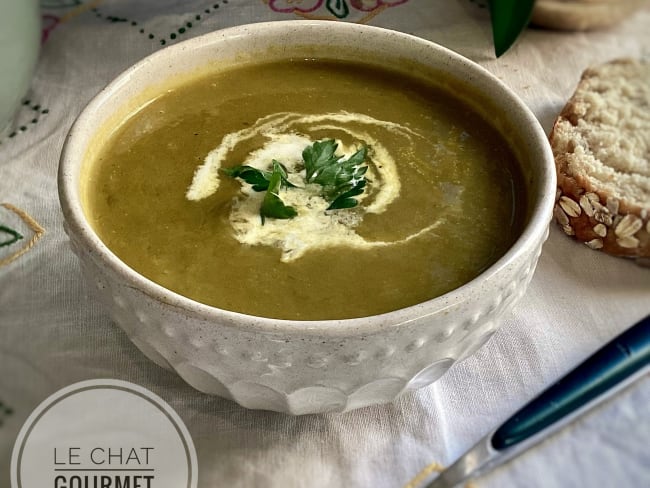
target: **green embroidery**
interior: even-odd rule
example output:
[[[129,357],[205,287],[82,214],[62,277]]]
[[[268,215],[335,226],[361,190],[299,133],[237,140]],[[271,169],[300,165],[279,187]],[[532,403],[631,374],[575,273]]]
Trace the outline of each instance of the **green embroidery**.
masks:
[[[27,227],[34,234],[23,247],[17,246],[17,250],[7,256],[0,257],[0,267],[10,263],[25,253],[32,249],[36,242],[41,238],[45,231],[29,214],[9,203],[0,203],[0,207],[3,207],[18,216]],[[18,240],[24,237],[16,231],[6,226],[0,224],[0,234],[6,234],[7,238],[0,235],[0,247],[12,245]]]
[[[0,247],[8,246],[14,243],[23,238],[21,234],[14,230],[1,224],[0,225],[0,233],[8,234],[10,237],[6,240],[0,242]]]
[[[18,134],[22,133],[28,130],[30,126],[29,124],[34,125],[38,123],[41,115],[47,115],[50,111],[47,109],[43,109],[40,104],[36,104],[32,105],[32,103],[29,99],[22,101],[22,106],[30,108],[34,113],[33,117],[31,119],[28,124],[22,123],[18,128],[7,135],[8,138],[11,139],[15,138]],[[2,145],[4,141],[0,139],[0,145]]]
[[[327,0],[326,8],[336,17],[340,19],[347,17],[349,14],[349,8],[345,0]]]
[[[139,33],[146,36],[150,40],[154,40],[158,37],[159,43],[163,46],[167,44],[167,42],[176,40],[178,38],[194,27],[194,25],[191,21],[187,21],[174,31],[169,33],[167,36],[156,36],[154,33],[148,32],[143,28],[138,29]],[[97,8],[92,8],[91,10],[97,18],[101,18],[112,23],[130,23],[131,26],[139,26],[138,22],[129,20],[129,19],[112,15],[105,15]],[[204,14],[210,14],[219,9],[220,5],[224,5],[228,4],[228,0],[222,0],[218,3],[215,3],[211,6],[203,10]],[[192,17],[194,21],[202,21],[202,14],[196,14]]]

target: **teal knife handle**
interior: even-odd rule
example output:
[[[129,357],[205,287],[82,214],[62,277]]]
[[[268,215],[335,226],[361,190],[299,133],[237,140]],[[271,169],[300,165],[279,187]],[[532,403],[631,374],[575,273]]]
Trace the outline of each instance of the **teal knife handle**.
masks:
[[[517,412],[496,430],[492,437],[491,443],[493,448],[499,451],[515,445],[538,433],[584,406],[650,363],[650,314],[604,346],[573,370]]]

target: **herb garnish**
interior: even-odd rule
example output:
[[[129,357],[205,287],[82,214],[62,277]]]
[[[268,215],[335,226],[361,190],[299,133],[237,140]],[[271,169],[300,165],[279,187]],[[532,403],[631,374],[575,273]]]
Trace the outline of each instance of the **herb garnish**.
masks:
[[[323,188],[322,195],[330,204],[328,210],[354,207],[358,202],[352,197],[362,194],[366,184],[365,174],[368,168],[367,166],[361,166],[366,158],[367,150],[365,146],[356,152],[347,160],[343,161],[341,156],[336,156],[335,152],[338,146],[333,139],[313,143],[304,150],[302,154],[305,165],[307,183],[319,183]]]
[[[289,219],[296,216],[297,212],[294,207],[285,205],[279,196],[279,189],[285,184],[292,186],[287,180],[287,173],[285,168],[277,161],[273,159],[273,171],[270,176],[265,196],[260,209],[260,213],[263,225],[266,217],[281,219]]]
[[[261,191],[265,191],[268,189],[273,173],[273,172],[259,170],[253,167],[246,165],[241,165],[231,168],[222,168],[222,171],[228,175],[234,178],[238,177],[242,179],[247,183],[252,185],[252,189],[257,192]],[[275,165],[278,164],[278,170],[282,184],[291,187],[295,187],[287,178],[287,171],[285,167],[276,160],[273,160],[273,167],[275,172]]]
[[[365,176],[368,166],[363,165],[367,155],[367,149],[365,145],[346,160],[335,154],[338,144],[332,139],[315,142],[303,150],[302,154],[305,173],[304,182],[317,184],[322,187],[321,195],[329,203],[328,210],[351,208],[357,205],[358,201],[354,197],[363,193],[367,183]],[[271,172],[261,170],[245,165],[221,169],[224,173],[232,177],[241,179],[252,186],[253,191],[266,191],[260,210],[260,215],[264,224],[265,218],[289,219],[297,216],[297,211],[294,207],[285,205],[278,194],[282,187],[297,187],[289,181],[286,167],[274,158]]]

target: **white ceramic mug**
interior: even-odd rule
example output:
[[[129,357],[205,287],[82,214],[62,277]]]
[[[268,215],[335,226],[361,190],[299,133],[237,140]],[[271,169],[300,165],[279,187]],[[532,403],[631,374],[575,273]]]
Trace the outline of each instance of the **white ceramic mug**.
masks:
[[[20,103],[29,88],[33,72],[38,56],[40,44],[40,16],[38,0],[0,0],[0,132],[8,126]]]

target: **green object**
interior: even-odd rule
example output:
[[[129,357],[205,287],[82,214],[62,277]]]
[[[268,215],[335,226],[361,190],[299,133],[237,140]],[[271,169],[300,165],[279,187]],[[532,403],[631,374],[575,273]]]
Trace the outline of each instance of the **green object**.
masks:
[[[330,204],[327,210],[351,208],[357,205],[358,201],[354,197],[362,194],[366,186],[365,173],[369,167],[363,165],[367,155],[367,149],[365,145],[346,160],[335,154],[338,144],[332,139],[315,142],[303,150],[302,154],[306,176],[305,183],[312,183],[319,184],[322,188],[322,196]],[[279,195],[280,187],[296,187],[288,179],[287,168],[274,158],[272,172],[260,170],[250,166],[244,165],[220,169],[227,175],[234,178],[239,178],[251,185],[254,192],[266,191],[260,211],[263,225],[265,218],[289,219],[297,216],[296,208],[284,204]]]
[[[253,190],[258,192],[267,190],[268,188],[272,173],[267,171],[263,171],[247,165],[243,165],[230,168],[221,168],[221,171],[233,178],[240,178],[252,186]]]
[[[257,192],[264,191],[268,189],[273,173],[268,171],[263,171],[247,165],[243,165],[230,168],[222,168],[221,170],[230,177],[236,178],[240,178],[252,186],[252,189]],[[286,168],[280,163],[273,159],[274,168],[276,163],[279,165],[279,169],[281,184],[288,187],[296,187],[292,183],[288,181]]]
[[[496,56],[499,57],[505,53],[514,43],[530,21],[535,1],[536,0],[490,0],[490,11],[495,52]]]
[[[530,438],[552,424],[576,411],[638,371],[650,365],[650,315],[611,341],[521,409],[508,420],[493,434],[492,445],[496,450],[502,450]]]
[[[306,179],[308,183],[317,183],[323,187],[322,195],[330,204],[328,209],[350,208],[356,206],[357,200],[351,197],[359,195],[363,192],[366,184],[365,174],[368,166],[363,166],[367,153],[367,148],[363,147],[352,155],[349,159],[342,161],[342,157],[334,155],[338,145],[334,140],[329,139],[320,142],[316,142],[303,151],[303,158],[307,175]]]
[[[18,232],[4,225],[0,224],[0,233],[6,234],[10,236],[9,239],[4,240],[0,240],[0,247],[8,246],[23,238],[23,236]]]
[[[261,206],[260,213],[263,224],[266,217],[280,219],[289,219],[294,217],[298,214],[294,207],[285,205],[279,196],[279,191],[287,175],[286,171],[278,161],[273,160],[273,169],[265,196]]]

